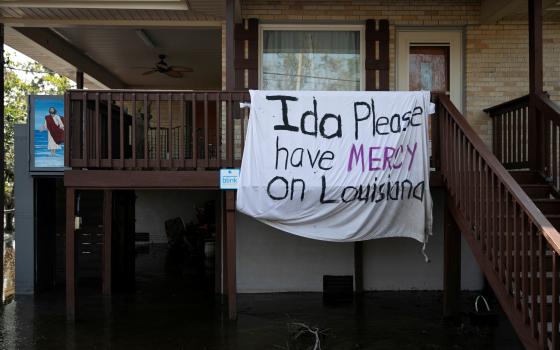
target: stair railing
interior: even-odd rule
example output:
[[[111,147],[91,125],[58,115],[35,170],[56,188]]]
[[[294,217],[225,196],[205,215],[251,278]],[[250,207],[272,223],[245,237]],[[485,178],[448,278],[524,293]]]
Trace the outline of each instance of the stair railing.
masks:
[[[524,169],[529,167],[529,146],[528,142],[529,134],[528,120],[529,108],[529,94],[486,109],[483,111],[488,113],[492,121],[492,146],[494,154],[506,169]]]
[[[521,340],[529,348],[559,348],[559,270],[560,234],[536,206],[497,158],[484,143],[446,95],[437,95],[437,117],[433,120],[438,124],[436,128],[439,132],[439,160],[441,173],[448,191],[448,207],[451,211],[488,281]]]
[[[553,185],[556,191],[560,192],[560,108],[550,100],[546,93],[541,95],[526,95],[483,110],[491,116],[493,139],[492,147],[495,155],[507,169],[527,169],[536,170]]]
[[[531,164],[533,168],[540,172],[553,186],[556,190],[560,192],[560,108],[545,95],[531,95],[530,100],[530,120],[534,120],[534,123],[530,123],[530,128],[531,134],[529,139],[530,143]]]

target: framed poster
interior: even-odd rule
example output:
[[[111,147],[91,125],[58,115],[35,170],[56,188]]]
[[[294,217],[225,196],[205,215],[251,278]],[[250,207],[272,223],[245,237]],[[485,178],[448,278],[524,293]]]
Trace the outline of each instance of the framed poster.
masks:
[[[64,111],[64,96],[60,95],[33,95],[29,97],[29,108],[30,152],[30,171],[64,171],[64,129],[65,121],[63,113]]]

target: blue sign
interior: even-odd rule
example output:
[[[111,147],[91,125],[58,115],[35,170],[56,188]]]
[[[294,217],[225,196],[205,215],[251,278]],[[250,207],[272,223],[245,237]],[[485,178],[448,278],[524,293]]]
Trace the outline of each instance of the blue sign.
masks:
[[[239,181],[240,169],[220,169],[220,189],[227,190],[234,190],[238,189],[239,183]]]

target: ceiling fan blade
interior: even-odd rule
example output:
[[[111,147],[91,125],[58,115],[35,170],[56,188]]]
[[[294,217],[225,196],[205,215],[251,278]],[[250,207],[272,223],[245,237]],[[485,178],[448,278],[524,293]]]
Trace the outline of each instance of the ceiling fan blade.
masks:
[[[171,77],[176,78],[182,78],[183,76],[183,74],[181,72],[173,70],[169,70],[165,72],[164,73]]]
[[[153,69],[142,73],[143,76],[152,74],[153,73],[157,72],[157,70]]]
[[[180,67],[174,66],[172,69],[179,72],[188,73],[192,73],[194,70],[192,68],[188,67]]]
[[[193,68],[189,67],[181,66],[171,66],[170,68],[177,71],[186,72],[193,72]]]

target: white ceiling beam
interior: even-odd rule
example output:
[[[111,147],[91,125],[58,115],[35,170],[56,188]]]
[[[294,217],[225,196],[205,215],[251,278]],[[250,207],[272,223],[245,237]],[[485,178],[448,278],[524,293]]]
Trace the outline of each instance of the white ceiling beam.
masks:
[[[26,8],[73,8],[96,9],[120,9],[143,10],[180,10],[184,11],[190,9],[186,0],[98,0],[94,1],[88,0],[59,0],[37,1],[22,1],[0,0],[0,6]]]
[[[62,38],[53,31],[45,28],[38,28],[21,27],[17,28],[12,28],[34,42],[48,50],[65,61],[73,65],[78,70],[82,71],[94,79],[106,86],[113,89],[122,89],[127,87],[125,83],[107,69],[83,53],[73,45]]]
[[[155,51],[161,49],[158,45],[148,33],[147,33],[145,29],[136,29],[135,32],[136,34],[147,47]]]

